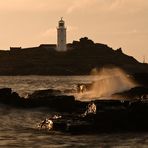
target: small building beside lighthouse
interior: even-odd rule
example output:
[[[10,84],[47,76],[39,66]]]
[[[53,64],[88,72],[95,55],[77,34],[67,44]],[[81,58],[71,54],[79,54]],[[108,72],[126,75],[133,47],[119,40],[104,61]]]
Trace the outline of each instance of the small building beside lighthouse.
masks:
[[[61,19],[58,23],[57,32],[57,51],[59,51],[63,52],[67,50],[66,41],[66,30],[65,23],[62,17]]]

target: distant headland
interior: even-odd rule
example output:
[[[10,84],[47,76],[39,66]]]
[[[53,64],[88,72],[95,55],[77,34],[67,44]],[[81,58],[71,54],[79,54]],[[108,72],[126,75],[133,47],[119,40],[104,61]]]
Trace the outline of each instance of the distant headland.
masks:
[[[99,43],[95,43],[91,40],[85,37],[78,41],[74,41],[71,43],[67,44],[67,50],[60,52],[56,50],[56,44],[42,44],[37,47],[26,48],[16,47],[10,47],[10,50],[5,51],[0,49],[0,75],[86,75],[90,74],[91,70],[95,68],[99,69],[103,67],[115,67],[113,66],[119,67],[129,73],[148,73],[148,64],[138,62],[138,61],[131,56],[124,54],[121,48],[115,50],[108,46],[104,44]]]

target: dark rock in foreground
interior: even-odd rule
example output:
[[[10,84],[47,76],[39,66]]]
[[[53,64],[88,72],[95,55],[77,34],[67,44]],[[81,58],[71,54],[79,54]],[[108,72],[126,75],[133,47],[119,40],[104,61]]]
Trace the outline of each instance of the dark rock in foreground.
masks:
[[[43,98],[44,98],[47,97],[45,98],[52,96],[57,96],[62,94],[63,93],[59,90],[49,89],[45,89],[47,90],[38,90],[34,92],[27,97],[30,99]]]
[[[53,130],[57,131],[68,132],[74,134],[79,134],[107,132],[127,132],[131,131],[142,132],[148,132],[148,116],[147,118],[148,112],[148,102],[140,102],[136,101],[131,103],[130,101],[122,102],[118,100],[104,100],[96,102],[97,107],[97,111],[96,114],[88,114],[84,117],[83,114],[74,114],[62,115],[61,118],[57,119],[51,119],[53,122]]]
[[[137,98],[142,99],[146,99],[148,94],[148,87],[138,86],[139,87],[130,88],[132,89],[123,92],[114,94],[113,96],[118,96],[128,99],[132,99],[136,98],[139,99]]]
[[[57,90],[51,90],[53,89],[45,90],[35,91],[34,93],[28,96],[28,98],[23,98],[19,96],[16,92],[12,92],[11,88],[2,88],[4,89],[0,89],[0,103],[13,106],[18,107],[30,108],[45,107],[57,110],[58,111],[66,111],[70,112],[74,110],[75,104],[75,100],[74,96],[69,96],[61,94],[61,92]]]
[[[25,98],[21,98],[16,92],[12,92],[12,89],[10,88],[3,88],[1,89],[0,90],[0,103],[8,105],[11,105],[19,107],[19,106],[23,105],[24,99]]]
[[[84,117],[83,114],[86,110],[87,106],[90,102],[86,102],[76,101],[73,96],[69,96],[63,95],[58,91],[52,90],[48,90],[38,91],[29,96],[27,99],[20,97],[16,92],[12,92],[11,88],[4,88],[0,90],[0,103],[17,107],[31,108],[36,107],[44,107],[51,108],[57,111],[62,112],[67,112],[67,115],[62,115],[62,118],[53,121],[54,123],[54,130],[61,130],[65,132],[78,133],[96,133],[101,132],[136,131],[148,131],[148,99],[144,99],[120,100],[98,100],[94,101],[97,109],[96,114],[88,114]],[[138,89],[138,90],[142,91],[138,88],[134,88],[136,89],[131,90],[132,92]],[[145,93],[145,89],[141,90]]]
[[[106,132],[127,132],[131,131],[142,132],[148,132],[148,116],[147,118],[148,112],[148,99],[144,102],[137,101],[133,102],[128,101],[122,102],[118,100],[101,100],[95,102],[97,107],[97,111],[96,114],[88,114],[84,117],[83,114],[74,114],[62,115],[61,118],[57,119],[51,119],[53,122],[53,130],[65,132],[69,132],[73,134],[95,133]]]

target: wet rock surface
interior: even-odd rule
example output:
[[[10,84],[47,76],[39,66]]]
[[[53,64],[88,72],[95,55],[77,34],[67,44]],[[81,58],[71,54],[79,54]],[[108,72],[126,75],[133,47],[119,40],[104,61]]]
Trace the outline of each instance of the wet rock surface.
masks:
[[[36,91],[32,94],[27,97],[28,98],[23,98],[19,96],[16,92],[13,92],[11,88],[2,88],[4,89],[0,89],[0,103],[13,106],[16,107],[35,108],[39,107],[43,107],[52,108],[58,111],[72,111],[74,106],[73,105],[75,104],[75,100],[74,96],[69,96],[61,94],[60,91],[56,90],[48,89],[50,90],[44,90]]]
[[[13,92],[11,88],[4,88],[0,90],[0,103],[5,104],[11,106],[22,108],[33,108],[44,107],[55,110],[60,113],[62,117],[57,119],[53,119],[53,130],[59,130],[64,132],[79,133],[90,133],[107,132],[130,131],[148,131],[148,100],[147,96],[141,98],[129,99],[113,100],[109,99],[103,100],[97,100],[93,101],[96,106],[96,112],[92,114],[90,113],[84,114],[87,109],[87,107],[90,103],[90,101],[84,102],[75,100],[74,96],[70,96],[64,95],[59,91],[55,90],[45,90],[37,91],[25,98],[20,97],[16,92]],[[135,96],[148,95],[147,88],[137,87],[129,90],[128,94],[137,94]],[[66,115],[62,113],[65,111]]]
[[[131,89],[123,92],[114,94],[115,95],[125,98],[129,99],[133,99],[137,98],[138,100],[138,98],[141,99],[148,99],[147,96],[148,98],[147,94],[148,96],[148,87],[140,86],[132,88]]]
[[[13,105],[18,107],[22,105],[23,105],[24,99],[25,98],[21,98],[16,92],[13,92],[11,88],[4,88],[0,89],[0,103],[8,105]]]

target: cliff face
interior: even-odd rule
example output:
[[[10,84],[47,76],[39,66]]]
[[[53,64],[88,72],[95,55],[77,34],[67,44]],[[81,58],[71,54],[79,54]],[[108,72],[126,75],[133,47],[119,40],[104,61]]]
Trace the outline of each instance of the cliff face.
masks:
[[[68,45],[69,49],[67,52],[58,52],[54,49],[42,46],[37,47],[33,48],[30,48],[11,51],[0,51],[0,75],[84,75],[89,74],[92,69],[95,68],[101,68],[105,66],[117,66],[124,69],[125,70],[130,73],[147,72],[148,72],[148,64],[142,64],[137,61],[132,57],[124,54],[121,49],[115,50],[114,50],[106,45],[97,43],[97,44],[87,38],[81,38],[80,41],[73,41],[73,43]]]

